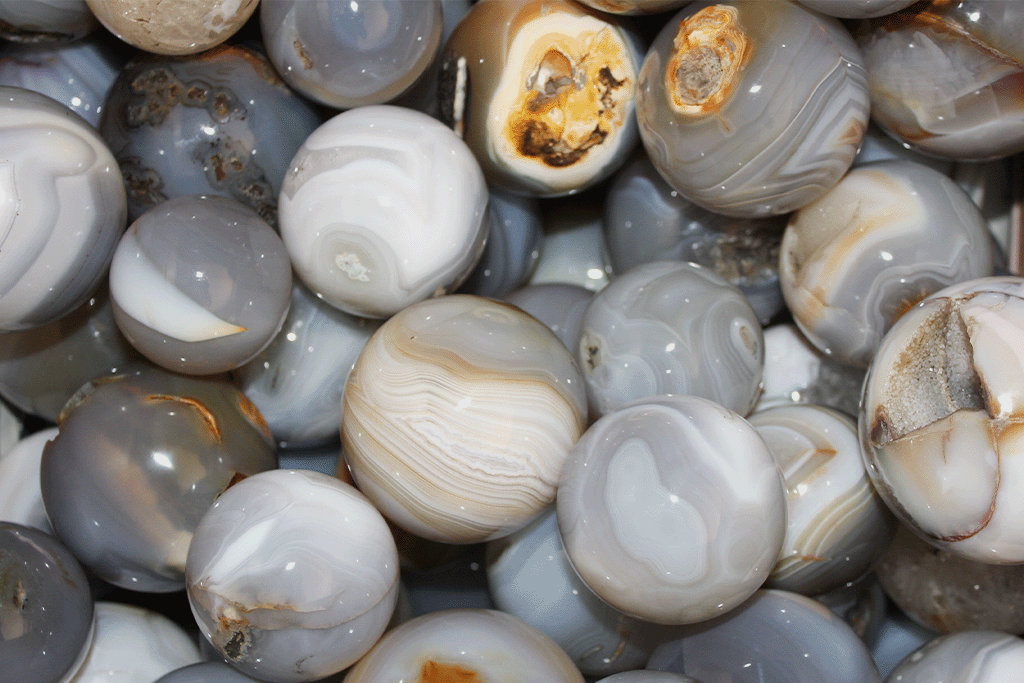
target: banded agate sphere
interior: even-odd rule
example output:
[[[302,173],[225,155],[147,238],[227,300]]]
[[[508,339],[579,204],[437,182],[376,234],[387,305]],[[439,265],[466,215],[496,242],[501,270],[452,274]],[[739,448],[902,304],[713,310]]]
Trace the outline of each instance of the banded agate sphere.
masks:
[[[637,115],[643,144],[662,175],[684,197],[714,212],[735,216],[751,217],[787,213],[817,198],[836,183],[852,163],[868,123],[869,97],[861,55],[849,32],[834,18],[822,16],[789,2],[740,1],[718,4],[702,2],[687,6],[663,27],[643,62],[637,94]]]
[[[679,395],[655,397],[628,404],[594,423],[572,449],[560,479],[556,502],[559,527],[565,550],[577,573],[598,596],[619,610],[636,617],[661,624],[690,624],[723,614],[751,596],[767,578],[780,554],[786,531],[786,490],[780,470],[763,439],[740,415],[706,399]]]
[[[423,538],[451,543],[475,543],[506,535],[527,524],[552,502],[565,459],[586,424],[586,398],[582,379],[568,350],[549,328],[514,306],[472,295],[451,295],[412,305],[385,322],[368,341],[351,372],[345,389],[341,431],[345,457],[357,486],[397,525]]]

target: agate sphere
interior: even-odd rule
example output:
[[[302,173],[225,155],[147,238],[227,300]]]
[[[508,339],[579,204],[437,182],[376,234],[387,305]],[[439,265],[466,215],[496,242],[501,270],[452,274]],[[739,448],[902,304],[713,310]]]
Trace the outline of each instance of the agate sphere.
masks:
[[[577,573],[597,595],[616,608],[635,617],[663,624],[689,624],[722,615],[750,597],[764,583],[780,554],[786,531],[786,490],[779,468],[759,433],[738,414],[708,400],[692,396],[662,396],[633,402],[599,419],[584,433],[570,453],[560,479],[556,502],[559,527],[566,552]]]
[[[85,0],[0,0],[0,37],[6,40],[21,43],[68,43],[81,38],[98,28],[98,23]]]
[[[711,271],[689,262],[656,261],[637,267],[615,278],[609,286],[595,295],[584,314],[577,358],[585,378],[591,409],[600,416],[634,399],[663,394],[690,394],[713,400],[743,415],[749,414],[758,396],[764,359],[762,329],[756,314],[740,290]]]
[[[83,303],[102,281],[118,240],[126,227],[126,198],[118,164],[100,135],[77,114],[49,97],[21,88],[0,86],[0,156],[3,162],[0,184],[0,221],[4,226],[3,248],[0,252],[0,330],[11,331],[43,325],[64,316]]]
[[[552,502],[566,456],[584,428],[587,414],[584,383],[569,351],[546,326],[514,306],[472,295],[451,295],[414,304],[386,321],[367,342],[351,373],[345,391],[341,430],[345,457],[358,487],[398,526],[427,539],[452,543],[475,543],[506,535],[527,524]]]
[[[224,381],[190,378],[154,369],[131,374],[100,378],[84,386],[63,411],[57,436],[45,446],[40,469],[43,502],[56,534],[90,570],[113,584],[136,591],[167,592],[183,589],[186,556],[195,526],[211,503],[236,480],[277,466],[273,443],[259,414],[242,393]]]
[[[71,552],[52,536],[39,530],[8,522],[0,522],[0,656],[0,665],[7,680],[40,683],[64,683],[78,670],[85,658],[93,637],[94,603],[87,577]]]
[[[455,29],[443,51],[439,91],[440,118],[465,140],[479,161],[488,182],[513,191],[545,196],[572,194],[607,177],[623,163],[636,142],[635,92],[641,54],[639,41],[615,19],[567,0],[529,0],[522,2],[487,0],[476,3]]]
[[[312,2],[305,0],[263,0],[260,7],[260,25],[269,56],[278,72],[290,86],[307,97],[329,107],[340,109],[389,102],[411,88],[426,71],[440,50],[442,27],[442,3],[438,0],[374,0],[370,2]]]
[[[190,604],[203,635],[230,664],[255,677],[279,683],[316,680],[342,671],[366,653],[380,637],[392,616],[398,594],[398,556],[394,540],[383,517],[358,490],[330,475],[304,470],[275,470],[251,476],[223,492],[198,523],[188,554],[186,582]]]
[[[279,236],[254,210],[233,199],[216,196],[188,196],[168,200],[135,221],[117,246],[110,268],[110,293],[115,322],[134,348],[161,367],[186,374],[207,375],[230,370],[249,361],[269,344],[281,326],[290,305],[292,281],[290,260]]]
[[[936,638],[906,657],[890,674],[886,681],[894,683],[1001,683],[1016,680],[1024,668],[1024,639],[1011,635],[994,631],[968,630]]]
[[[333,117],[311,134],[296,154],[283,185],[279,204],[281,233],[298,277],[324,300],[350,314],[386,318],[413,303],[455,290],[465,279],[479,260],[488,233],[488,192],[480,168],[469,149],[451,130],[425,114],[389,105],[359,107]]]
[[[1024,346],[1024,278],[994,277],[968,281],[936,292],[906,313],[886,335],[868,371],[863,390],[859,429],[865,461],[876,489],[899,518],[932,544],[968,559],[997,564],[1024,563],[1024,457],[1024,435],[1017,427],[1024,412],[1024,363],[1020,351]]]
[[[478,609],[454,609],[434,612],[411,620],[389,632],[347,675],[345,683],[390,683],[394,681],[483,681],[508,682],[528,679],[548,683],[583,683],[583,677],[563,650],[548,637],[515,617],[498,611]]]
[[[1024,150],[1024,98],[1020,95],[1024,76],[1024,48],[1020,38],[1024,25],[1024,4],[1013,0],[971,0],[952,2],[929,0],[861,26],[856,37],[863,52],[870,90],[872,118],[878,125],[905,144],[927,154],[961,160],[983,160],[1004,157]]]
[[[168,55],[191,55],[217,46],[235,34],[245,23],[257,8],[258,0],[182,0],[174,3],[161,0],[86,0],[88,7],[105,28],[125,42],[147,52]]]
[[[954,283],[992,275],[994,267],[993,241],[981,212],[967,194],[948,177],[919,163],[892,160],[864,164],[853,169],[823,196],[794,213],[782,239],[779,269],[783,295],[798,326],[819,349],[838,362],[865,367],[871,361],[885,333],[905,311],[929,294]]]
[[[879,17],[896,12],[912,4],[918,0],[799,0],[801,4],[809,8],[830,16],[850,19]]]
[[[861,55],[849,32],[834,18],[822,16],[789,2],[738,1],[720,4],[692,3],[666,24],[650,48],[641,69],[637,97],[637,113],[641,137],[652,161],[668,182],[686,198],[716,213],[747,217],[783,214],[815,200],[836,183],[853,161],[868,121],[869,97]]]

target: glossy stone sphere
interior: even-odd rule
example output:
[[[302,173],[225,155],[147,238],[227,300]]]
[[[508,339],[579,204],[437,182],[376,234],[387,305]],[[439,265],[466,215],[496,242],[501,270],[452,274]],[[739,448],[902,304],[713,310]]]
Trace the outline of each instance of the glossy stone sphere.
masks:
[[[69,683],[140,683],[151,682],[172,671],[202,661],[194,636],[166,616],[153,610],[109,601],[98,601],[95,607],[95,633],[92,646],[78,673]]]
[[[749,414],[759,393],[764,351],[760,321],[742,293],[715,273],[692,263],[661,261],[641,265],[617,277],[607,288],[596,294],[585,312],[577,358],[585,376],[591,409],[601,416],[634,399],[664,394],[690,394],[713,400],[743,415]]]
[[[545,635],[515,617],[498,611],[477,609],[455,609],[435,612],[414,619],[389,632],[347,675],[345,683],[390,683],[394,681],[485,681],[499,683],[528,680],[550,683],[583,683],[584,679],[563,650]]]
[[[543,234],[539,201],[533,197],[515,194],[491,188],[489,206],[489,231],[488,240],[479,262],[459,290],[463,293],[500,298],[525,285],[533,273],[538,263]]]
[[[86,0],[0,0],[0,36],[5,40],[22,43],[67,43],[83,37],[98,28],[98,23],[87,5]]]
[[[3,172],[0,176],[0,221],[4,226],[3,250],[0,254],[0,330],[11,331],[47,324],[69,313],[86,300],[102,279],[126,223],[125,193],[117,163],[107,146],[91,126],[65,106],[41,94],[19,88],[0,86],[0,156]]]
[[[451,291],[464,281],[480,257],[488,233],[487,190],[481,170],[466,145],[435,119],[419,112],[387,105],[354,108],[329,120],[308,137],[294,157],[280,196],[280,230],[299,278],[325,301],[347,312],[368,317],[386,317],[418,301]]]
[[[878,17],[894,13],[916,2],[916,0],[799,0],[804,6],[830,16],[852,19]]]
[[[606,13],[632,15],[650,13],[656,13],[678,8],[686,4],[688,0],[579,0],[584,4]]]
[[[608,677],[600,679],[597,683],[701,683],[694,679],[684,675],[671,672],[664,672],[644,669],[618,673]]]
[[[220,47],[198,55],[176,58],[140,53],[125,66],[112,87],[101,122],[101,132],[120,163],[129,201],[129,217],[133,222],[147,210],[170,198],[191,195],[217,195],[234,198],[253,209],[272,226],[277,224],[277,198],[291,158],[322,119],[311,106],[287,87],[261,52],[241,45]]]
[[[647,664],[648,668],[685,674],[706,682],[759,683],[770,681],[801,683],[882,683],[879,673],[866,647],[846,623],[822,605],[802,595],[776,590],[764,590],[757,593],[737,609],[713,620],[687,629],[682,636],[659,646]]]
[[[710,401],[692,396],[662,396],[630,403],[594,423],[571,450],[559,483],[556,501],[559,527],[567,554],[578,574],[597,595],[619,610],[639,618],[663,624],[689,624],[721,615],[744,601],[764,582],[779,556],[786,530],[786,492],[780,471],[764,440],[741,416]]]
[[[574,196],[544,201],[542,214],[544,231],[539,249],[540,255],[529,281],[529,285],[550,284],[567,284],[578,285],[595,293],[606,287],[613,275],[602,232],[600,208],[589,201],[580,201]]]
[[[837,20],[808,11],[795,3],[744,1],[719,4],[695,3],[686,7],[662,29],[644,60],[637,95],[637,114],[642,141],[656,167],[682,196],[716,213],[748,217],[787,213],[817,198],[837,182],[851,164],[868,122],[868,92],[861,56],[851,36]]]
[[[813,596],[833,590],[858,579],[869,571],[892,539],[894,522],[887,508],[872,486],[861,457],[856,421],[837,411],[818,406],[797,404],[772,408],[752,414],[748,419],[768,445],[782,472],[787,490],[788,526],[782,552],[768,579],[768,586]]]
[[[242,390],[261,412],[280,447],[303,448],[332,443],[338,439],[339,415],[343,408],[343,391],[349,374],[365,343],[379,326],[381,321],[351,316],[319,299],[299,282],[294,282],[288,314],[280,330],[269,345],[253,359],[235,370],[233,376]]]
[[[526,525],[554,500],[555,490],[567,454],[586,426],[586,399],[581,375],[561,341],[545,325],[511,305],[472,295],[451,295],[412,305],[387,321],[369,340],[348,379],[341,428],[344,453],[358,487],[397,525],[424,538],[452,543],[473,543],[500,537]]]
[[[859,428],[865,461],[876,489],[896,515],[930,543],[968,559],[991,563],[1024,563],[1024,460],[1016,456],[1024,450],[1021,433],[1015,426],[1024,412],[1024,363],[1019,354],[1024,345],[1024,278],[994,277],[965,282],[935,293],[907,312],[887,334],[870,368],[864,386]]]
[[[927,154],[962,160],[980,160],[1004,157],[1024,150],[1024,103],[1020,95],[1024,69],[1024,48],[1019,38],[1024,27],[1024,5],[1014,0],[971,0],[953,3],[929,0],[861,26],[857,34],[867,70],[873,120],[897,139]]]
[[[168,673],[157,680],[156,683],[260,683],[259,681],[220,661],[205,661],[180,668]]]
[[[92,641],[94,605],[87,577],[71,552],[51,536],[39,530],[8,522],[0,522],[0,651],[0,665],[7,680],[40,683],[63,683],[80,667]]]
[[[100,378],[86,385],[64,410],[57,437],[45,446],[41,467],[41,488],[46,511],[58,537],[98,576],[116,585],[138,591],[167,592],[183,589],[186,554],[195,528],[208,506],[236,480],[277,466],[273,444],[259,414],[243,394],[223,381],[190,378],[151,369],[134,374]]]
[[[46,443],[56,437],[58,431],[56,426],[38,431],[18,441],[11,447],[0,452],[0,521],[11,522],[34,528],[52,535],[52,531],[43,503],[40,485],[40,466],[43,450]]]
[[[118,244],[110,269],[110,292],[115,322],[133,347],[153,362],[172,371],[200,375],[224,372],[248,362],[269,344],[282,325],[290,303],[292,281],[290,261],[280,237],[255,211],[232,199],[213,195],[170,199],[137,219]]]
[[[570,351],[578,347],[584,313],[593,296],[593,292],[577,285],[556,283],[530,285],[515,291],[505,297],[505,301],[522,309],[549,327]]]
[[[441,119],[462,136],[477,157],[489,182],[514,191],[546,196],[571,194],[597,182],[616,171],[636,143],[635,92],[641,54],[639,41],[615,19],[566,0],[530,0],[526,2],[487,1],[475,4],[453,33],[444,49],[439,89]]]
[[[305,0],[264,0],[259,10],[263,39],[275,68],[291,87],[317,102],[338,109],[389,102],[408,90],[425,73],[440,49],[442,30],[442,10],[440,0],[375,0],[371,2],[309,2]]]
[[[1015,680],[1024,668],[1024,640],[1018,637],[993,631],[970,630],[936,638],[911,654],[890,673],[887,681],[893,683],[990,683],[998,683]]]
[[[300,470],[276,470],[251,476],[223,493],[206,513],[196,529],[187,559],[187,585],[189,600],[202,633],[233,666],[260,679],[278,682],[315,680],[339,672],[354,663],[374,645],[391,619],[398,595],[398,553],[384,518],[359,491],[330,475]]]
[[[257,0],[104,0],[86,0],[89,7],[105,28],[122,40],[146,52],[168,55],[191,55],[215,47],[232,36],[252,15],[258,4]]]
[[[929,294],[957,282],[992,275],[994,267],[993,241],[980,210],[952,180],[936,171],[914,162],[893,160],[866,164],[855,168],[822,197],[797,211],[791,218],[782,241],[779,271],[783,294],[794,319],[808,338],[832,359],[852,365],[867,367],[887,330],[909,308]]]

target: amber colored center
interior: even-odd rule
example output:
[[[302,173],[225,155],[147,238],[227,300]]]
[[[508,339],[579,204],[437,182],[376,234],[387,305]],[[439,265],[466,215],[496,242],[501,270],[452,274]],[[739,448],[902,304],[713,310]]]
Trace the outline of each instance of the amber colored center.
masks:
[[[476,671],[457,664],[449,664],[433,661],[428,661],[422,666],[417,683],[485,683]]]
[[[750,55],[750,46],[746,35],[739,23],[738,11],[735,7],[717,5],[704,8],[682,21],[673,42],[673,53],[667,64],[665,75],[665,86],[671,106],[677,113],[694,116],[716,112],[728,101],[739,80],[739,74]]]

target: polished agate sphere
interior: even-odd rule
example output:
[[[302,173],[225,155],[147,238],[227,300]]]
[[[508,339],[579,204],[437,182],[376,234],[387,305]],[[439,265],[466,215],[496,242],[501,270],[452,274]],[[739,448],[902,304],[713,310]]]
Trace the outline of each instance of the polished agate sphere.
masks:
[[[168,55],[191,55],[217,46],[235,34],[256,10],[259,0],[235,0],[231,2],[218,0],[85,0],[89,7],[105,28],[125,42],[147,52]]]
[[[598,596],[619,610],[644,620],[665,624],[690,624],[724,614],[747,599],[761,586],[779,557],[786,531],[786,492],[782,476],[769,448],[754,428],[736,413],[710,401],[692,396],[661,396],[631,403],[601,418],[590,427],[571,450],[559,483],[556,502],[559,527],[565,550],[577,573]]]
[[[389,102],[410,89],[427,70],[440,49],[442,29],[442,3],[438,0],[374,0],[370,2],[312,2],[305,0],[263,0],[260,6],[260,22],[263,39],[275,68],[292,88],[319,103],[338,109]]]
[[[737,288],[709,270],[688,262],[659,261],[641,265],[617,277],[609,286],[594,296],[584,315],[577,358],[585,378],[591,409],[600,416],[630,401],[660,394],[689,394],[711,399],[743,415],[749,414],[759,394],[764,350],[761,326],[750,304]]]
[[[289,307],[292,283],[290,261],[280,237],[254,210],[232,199],[216,196],[188,196],[169,200],[141,216],[121,238],[110,267],[110,293],[115,321],[133,347],[155,363],[167,369],[187,374],[207,375],[230,370],[248,362],[270,343],[282,324]]]
[[[938,0],[917,3],[898,13],[873,20],[858,31],[857,40],[863,52],[871,98],[872,119],[898,140],[927,154],[961,160],[980,160],[1001,158],[1024,150],[1024,105],[1019,94],[1024,74],[1024,51],[1020,37],[1024,27],[1024,4],[1013,0],[972,0],[952,3]]]
[[[644,60],[637,93],[637,115],[644,147],[666,180],[686,198],[716,213],[749,217],[787,213],[817,198],[837,182],[853,161],[868,121],[868,92],[861,56],[851,36],[837,20],[805,10],[795,3],[740,1],[720,4],[695,3],[686,7],[663,27]]]
[[[583,430],[586,418],[586,398],[582,378],[568,350],[546,326],[514,306],[471,295],[453,295],[429,300],[408,307],[385,322],[369,340],[355,364],[345,390],[341,430],[344,454],[358,487],[397,525],[424,538],[452,543],[475,543],[506,535],[527,524],[552,502],[566,456]]]
[[[641,54],[638,40],[613,18],[566,0],[529,0],[525,2],[486,1],[476,3],[457,27],[444,48],[439,93],[441,119],[454,129],[473,150],[489,182],[514,191],[545,196],[574,193],[610,175],[624,160],[636,142],[635,115],[635,92]]]
[[[906,313],[887,334],[867,374],[862,397],[859,429],[865,461],[876,489],[900,519],[933,545],[971,560],[999,564],[1024,564],[1024,457],[1024,441],[1016,425],[1024,411],[1024,365],[1019,352],[1024,346],[1024,278],[994,277],[968,281],[936,292]]]
[[[41,466],[42,503],[57,535],[85,565],[102,578],[121,587],[137,591],[169,592],[183,589],[186,555],[195,528],[206,509],[222,492],[238,480],[278,465],[273,443],[260,415],[244,395],[226,382],[185,377],[153,369],[133,374],[100,378],[86,385],[69,403],[61,417],[57,436],[44,447]]]
[[[279,204],[281,233],[298,277],[325,301],[353,315],[385,318],[418,301],[452,291],[464,281],[479,260],[488,233],[487,188],[480,168],[469,149],[453,132],[426,114],[389,105],[354,108],[329,120],[308,137],[295,156],[281,192]]]
[[[81,305],[99,285],[126,224],[126,196],[117,161],[93,127],[65,106],[48,97],[22,88],[0,86],[0,147],[4,169],[0,177],[0,224],[4,225],[3,248],[0,252],[0,331],[27,329],[54,321]]]
[[[190,604],[203,635],[230,664],[255,677],[279,683],[316,680],[334,674],[351,665],[373,646],[390,620],[398,595],[398,553],[384,517],[355,488],[329,475],[304,470],[275,470],[251,476],[222,493],[197,526],[188,554],[186,580]]]
[[[910,654],[891,672],[887,681],[902,683],[935,683],[939,681],[951,683],[999,683],[1016,680],[1024,668],[1024,639],[1011,635],[994,631],[978,630],[968,630],[936,638]]]
[[[882,161],[855,167],[832,190],[793,214],[782,240],[779,271],[783,294],[796,322],[807,338],[834,361],[864,367],[871,361],[885,333],[904,312],[928,294],[958,282],[991,275],[994,268],[993,241],[980,210],[960,187],[941,173],[911,161]]]
[[[852,19],[878,17],[894,13],[916,2],[916,0],[799,0],[804,6],[830,16]]]
[[[68,43],[84,37],[99,27],[97,21],[87,4],[86,0],[0,0],[0,36],[5,40],[22,43]]]
[[[52,536],[39,530],[4,521],[0,523],[0,638],[0,663],[6,679],[39,683],[63,683],[69,680],[82,664],[93,638],[94,603],[86,575],[70,551]]]

